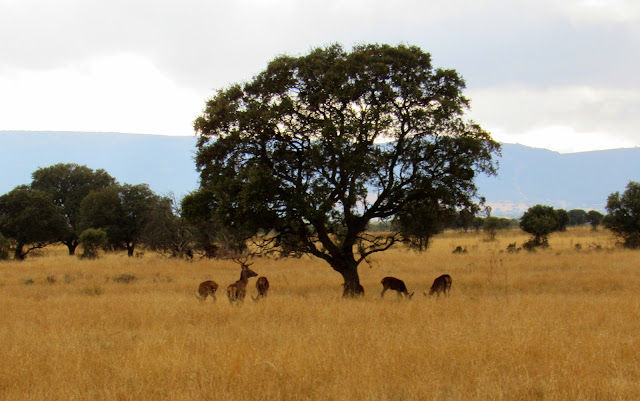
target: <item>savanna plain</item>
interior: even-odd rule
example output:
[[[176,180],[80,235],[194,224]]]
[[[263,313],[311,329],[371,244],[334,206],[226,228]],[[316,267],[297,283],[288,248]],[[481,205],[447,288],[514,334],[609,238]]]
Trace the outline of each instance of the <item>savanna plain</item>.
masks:
[[[224,293],[226,286],[239,278],[240,267],[232,262],[199,259],[192,262],[166,259],[148,252],[133,259],[121,254],[107,254],[92,262],[65,255],[65,248],[51,248],[23,262],[0,262],[0,400],[436,400],[639,400],[640,392],[640,253],[616,248],[614,239],[608,231],[577,228],[552,234],[548,251],[507,253],[508,243],[520,244],[528,238],[519,230],[501,232],[494,242],[481,233],[447,232],[436,237],[425,254],[400,247],[374,256],[370,263],[359,266],[365,293],[361,299],[342,300],[341,276],[317,259],[254,259],[251,269],[268,278],[272,286],[267,298],[254,303],[256,278],[250,279],[244,304],[230,305]],[[399,277],[415,295],[411,300],[400,299],[390,290],[380,299],[382,277]],[[424,297],[434,278],[447,272],[453,279],[450,297]],[[194,294],[200,282],[213,279],[220,285],[216,301],[198,301]],[[467,254],[452,254],[457,245],[467,249]]]

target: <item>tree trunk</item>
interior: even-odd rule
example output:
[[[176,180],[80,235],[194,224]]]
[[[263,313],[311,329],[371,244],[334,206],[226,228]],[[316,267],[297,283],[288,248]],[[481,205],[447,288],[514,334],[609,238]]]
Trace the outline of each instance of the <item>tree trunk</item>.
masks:
[[[336,269],[343,277],[344,281],[343,286],[343,298],[353,298],[361,296],[364,296],[364,290],[362,286],[359,281],[359,277],[357,269],[357,265],[350,265],[349,265],[340,269]]]
[[[72,240],[67,242],[63,242],[68,248],[69,255],[71,256],[75,255],[75,253],[76,249],[79,244],[77,240],[76,238],[76,240]]]
[[[16,246],[16,248],[14,254],[14,259],[17,260],[21,261],[25,259],[26,258],[26,254],[23,252],[24,248],[24,244],[20,243],[19,242]]]
[[[135,243],[126,243],[127,253],[129,257],[133,257],[134,255],[135,247]]]

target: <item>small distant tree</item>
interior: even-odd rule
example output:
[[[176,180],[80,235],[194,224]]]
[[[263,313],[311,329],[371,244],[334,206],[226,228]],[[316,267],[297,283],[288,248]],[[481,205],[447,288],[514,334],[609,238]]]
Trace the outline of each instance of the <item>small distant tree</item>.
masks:
[[[497,233],[498,228],[499,230],[500,224],[499,219],[496,217],[490,217],[492,216],[485,218],[483,222],[483,229],[489,236],[490,241],[494,241]]]
[[[623,245],[628,248],[640,248],[640,183],[631,181],[628,184],[625,191],[622,195],[618,192],[609,195],[606,207],[608,213],[603,220],[603,225],[614,232],[623,241]]]
[[[581,209],[573,209],[568,212],[569,220],[568,226],[579,226],[584,225],[588,223],[588,216],[586,211]]]
[[[569,215],[567,211],[563,209],[555,209],[557,226],[555,231],[566,231],[568,225],[570,221],[570,219]]]
[[[32,250],[43,248],[50,244],[58,242],[66,227],[66,222],[61,209],[53,203],[50,195],[42,191],[32,190],[25,187],[19,187],[0,197],[0,234],[14,241],[15,245],[14,254],[14,259],[23,260]]]
[[[602,222],[604,215],[596,210],[592,210],[587,213],[587,220],[588,222],[591,226],[593,231],[597,231],[598,227]]]
[[[420,252],[427,250],[431,238],[435,235],[441,232],[455,219],[456,213],[453,209],[444,207],[436,203],[432,204],[428,204],[421,202],[406,208],[403,212],[398,214],[396,221],[397,225],[405,243],[408,243],[410,247]]]
[[[535,205],[526,211],[520,221],[521,230],[533,235],[533,237],[528,244],[530,248],[539,247],[544,247],[548,246],[548,236],[559,228],[557,217],[558,215],[552,206]]]
[[[484,219],[483,225],[483,229],[489,236],[490,241],[494,241],[498,231],[503,230],[509,227],[512,221],[508,219],[490,216]]]
[[[79,242],[82,246],[83,252],[80,256],[81,259],[94,259],[98,258],[99,254],[99,250],[107,243],[107,234],[104,230],[100,229],[88,229],[83,231],[79,237]]]

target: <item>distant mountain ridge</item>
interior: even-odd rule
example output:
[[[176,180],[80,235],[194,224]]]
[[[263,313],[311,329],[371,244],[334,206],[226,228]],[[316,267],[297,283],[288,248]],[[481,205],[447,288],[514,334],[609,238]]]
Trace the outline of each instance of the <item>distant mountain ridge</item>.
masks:
[[[19,185],[31,182],[31,172],[58,163],[75,163],[95,169],[103,168],[120,182],[133,184],[146,183],[158,194],[167,195],[172,192],[178,198],[198,188],[199,179],[194,161],[196,137],[84,132],[8,131],[0,131],[0,195]],[[640,181],[640,148],[621,149],[565,154],[513,144],[503,144],[497,177],[480,176],[476,181],[479,189],[496,216],[518,217],[529,207],[536,204],[548,205],[569,210],[574,208],[604,210],[607,196],[616,191],[622,192],[629,181]]]

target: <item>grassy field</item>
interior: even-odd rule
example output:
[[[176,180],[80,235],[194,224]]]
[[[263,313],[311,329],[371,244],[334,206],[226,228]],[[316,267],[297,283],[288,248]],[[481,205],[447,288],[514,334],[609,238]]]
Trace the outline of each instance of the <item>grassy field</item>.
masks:
[[[551,235],[549,251],[503,253],[509,243],[521,243],[527,238],[519,230],[502,234],[492,243],[479,233],[446,233],[436,238],[428,252],[421,254],[398,248],[376,256],[371,265],[359,267],[366,297],[356,300],[341,300],[341,277],[317,259],[258,260],[250,267],[272,283],[268,299],[232,307],[224,297],[224,287],[238,279],[240,267],[230,262],[202,260],[191,262],[162,259],[149,253],[139,259],[109,254],[94,262],[67,256],[64,248],[55,248],[22,262],[0,262],[0,400],[193,400],[214,399],[263,400],[640,400],[640,253],[614,249],[614,240],[607,232],[577,229]],[[399,300],[392,291],[380,299],[381,278],[391,275],[403,279],[415,296],[411,301]],[[434,278],[446,272],[454,278],[450,298],[423,297]],[[199,302],[193,294],[200,282],[210,278],[220,283],[218,301]],[[467,248],[467,254],[451,254],[457,245]],[[247,294],[255,295],[255,278],[250,281]]]

